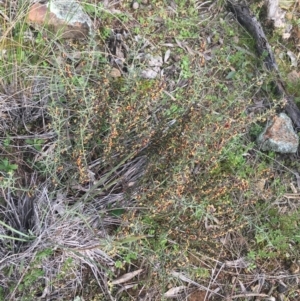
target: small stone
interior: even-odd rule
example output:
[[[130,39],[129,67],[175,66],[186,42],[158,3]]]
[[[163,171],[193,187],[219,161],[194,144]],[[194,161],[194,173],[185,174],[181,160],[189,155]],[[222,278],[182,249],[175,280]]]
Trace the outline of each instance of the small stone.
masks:
[[[135,10],[137,10],[139,7],[139,3],[137,2],[133,2],[132,4],[132,8]]]
[[[149,69],[151,68],[147,68],[147,69],[142,71],[141,73],[141,77],[145,79],[155,79],[158,75],[160,70],[161,69],[153,67],[155,68]]]
[[[299,137],[294,131],[291,119],[284,113],[279,114],[279,116],[275,116],[266,126],[263,132],[258,136],[257,142],[262,151],[273,151],[281,153],[296,153],[298,149],[299,141]]]
[[[148,0],[142,0],[141,3],[145,5],[148,4]]]
[[[111,73],[110,71],[110,75],[114,78],[116,78],[121,77],[121,73],[119,69],[115,68],[112,68]]]
[[[293,262],[290,267],[289,269],[292,274],[294,275],[299,273],[300,269],[298,264],[294,262]]]
[[[148,61],[148,65],[152,67],[161,67],[163,64],[163,58],[160,56],[156,56],[148,55],[147,57]]]
[[[181,60],[181,56],[179,55],[171,55],[171,59],[175,62],[179,62]]]
[[[285,293],[283,292],[287,291],[287,286],[285,284],[281,283],[279,283],[277,289],[278,292],[281,293]]]

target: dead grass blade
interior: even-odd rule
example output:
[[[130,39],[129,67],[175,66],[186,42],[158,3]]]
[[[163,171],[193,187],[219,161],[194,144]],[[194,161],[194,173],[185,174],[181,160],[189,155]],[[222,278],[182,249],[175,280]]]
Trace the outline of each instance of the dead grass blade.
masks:
[[[110,282],[114,285],[116,285],[124,283],[130,280],[141,273],[145,269],[140,269],[129,273],[127,273],[112,281]]]
[[[164,294],[163,296],[166,298],[175,298],[177,297],[187,290],[187,286],[181,285],[183,286],[174,287],[170,289],[165,293]]]
[[[202,289],[203,290],[207,291],[213,294],[215,294],[221,297],[226,298],[223,295],[219,294],[212,290],[192,280],[183,274],[175,271],[171,271],[171,275],[183,281],[196,286]]]

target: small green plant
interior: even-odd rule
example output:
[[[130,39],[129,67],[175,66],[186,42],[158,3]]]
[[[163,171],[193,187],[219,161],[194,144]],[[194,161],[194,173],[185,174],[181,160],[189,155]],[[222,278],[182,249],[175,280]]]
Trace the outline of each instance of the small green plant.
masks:
[[[255,123],[251,125],[249,132],[250,137],[254,140],[258,137],[261,132],[262,132],[263,128],[262,126],[256,123]]]
[[[100,34],[101,36],[104,40],[110,37],[111,33],[111,29],[105,27],[100,29]]]
[[[90,15],[97,15],[99,10],[98,11],[97,5],[92,4],[88,3],[84,3],[83,6],[84,9],[86,13],[88,13]]]
[[[257,254],[252,250],[250,250],[247,255],[248,264],[247,266],[247,270],[251,272],[251,271],[255,270],[257,266],[255,262],[256,262],[257,256]]]
[[[12,139],[10,137],[6,137],[3,141],[3,146],[7,148],[8,147],[11,145]]]
[[[37,297],[35,296],[40,293],[43,289],[43,282],[41,281],[45,275],[45,271],[41,267],[42,262],[50,256],[52,255],[53,251],[49,249],[45,249],[37,253],[35,257],[30,264],[29,268],[25,270],[24,276],[21,282],[14,287],[15,291],[21,293],[26,292],[26,297],[21,300],[26,300],[30,301]],[[23,267],[21,266],[20,268],[22,272]],[[19,267],[14,268],[17,269]]]
[[[263,209],[264,206],[260,207],[260,212],[262,212],[262,221],[264,216],[268,217],[265,222],[260,225],[257,225],[255,237],[258,248],[256,252],[257,258],[264,259],[270,258],[279,257],[285,258],[286,254],[294,253],[296,250],[291,246],[300,242],[299,232],[298,219],[299,211],[295,211],[294,213],[290,214],[282,214],[275,208]]]
[[[115,267],[122,269],[129,265],[133,264],[134,261],[138,258],[138,254],[136,252],[132,251],[129,249],[124,248],[123,250],[123,254],[121,255],[121,259],[116,260],[115,263]]]
[[[181,62],[181,66],[182,74],[183,78],[187,79],[187,78],[191,77],[192,74],[190,68],[190,61],[188,56],[186,54],[184,57],[183,55]]]
[[[122,261],[118,260],[116,260],[115,263],[115,267],[119,269],[123,269],[124,265]]]
[[[2,171],[8,173],[12,172],[18,169],[18,165],[16,164],[10,163],[10,162],[7,158],[3,158],[5,159],[0,160],[0,171]]]
[[[30,145],[38,151],[41,151],[44,143],[44,140],[42,139],[35,138],[33,139],[26,139],[25,142],[26,144]]]

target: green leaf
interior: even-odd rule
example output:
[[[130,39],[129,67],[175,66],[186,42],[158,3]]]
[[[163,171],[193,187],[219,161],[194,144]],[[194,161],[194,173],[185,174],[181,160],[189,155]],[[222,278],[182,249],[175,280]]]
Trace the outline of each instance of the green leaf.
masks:
[[[18,169],[18,165],[16,164],[11,164],[10,166],[9,164],[9,169],[11,170],[15,170]]]
[[[117,260],[115,263],[115,267],[118,268],[122,268],[123,267],[123,263],[121,261]]]
[[[125,210],[120,208],[116,208],[118,209],[114,209],[110,211],[111,215],[116,216],[114,217],[118,217],[121,216],[125,211]]]
[[[19,235],[28,238],[26,239],[30,239],[33,237],[30,237],[30,236],[19,231],[8,225],[0,220],[0,224],[5,227]],[[14,239],[13,237],[5,237],[8,238]],[[15,240],[19,240],[21,239],[17,239]],[[1,234],[0,238],[2,236]]]
[[[226,77],[226,79],[233,79],[235,77],[236,73],[236,71],[230,71]]]
[[[0,238],[3,239],[8,239],[20,241],[24,242],[28,242],[28,239],[23,239],[9,236],[3,235],[0,234]]]

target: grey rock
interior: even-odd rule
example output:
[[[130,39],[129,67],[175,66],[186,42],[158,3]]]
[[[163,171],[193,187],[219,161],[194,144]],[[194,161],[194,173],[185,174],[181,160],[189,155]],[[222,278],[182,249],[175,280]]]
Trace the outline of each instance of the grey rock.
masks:
[[[141,72],[141,77],[147,79],[154,79],[160,75],[161,75],[161,68],[163,64],[163,58],[160,56],[152,56],[151,54],[148,54],[144,55],[140,58],[143,63],[148,67]]]
[[[155,56],[149,55],[147,56],[148,60],[148,65],[151,67],[161,67],[163,64],[163,58],[160,56]]]
[[[142,71],[141,73],[141,77],[145,79],[154,79],[158,76],[160,72],[160,68],[158,67],[154,67],[152,68],[148,68]]]
[[[132,4],[132,8],[135,10],[137,10],[139,7],[139,3],[137,2],[133,2]]]
[[[299,141],[299,137],[294,131],[291,119],[284,113],[280,113],[279,116],[275,116],[270,122],[268,122],[264,130],[257,139],[257,142],[262,151],[268,151],[268,150],[277,152],[282,153],[296,153],[298,149]]]

